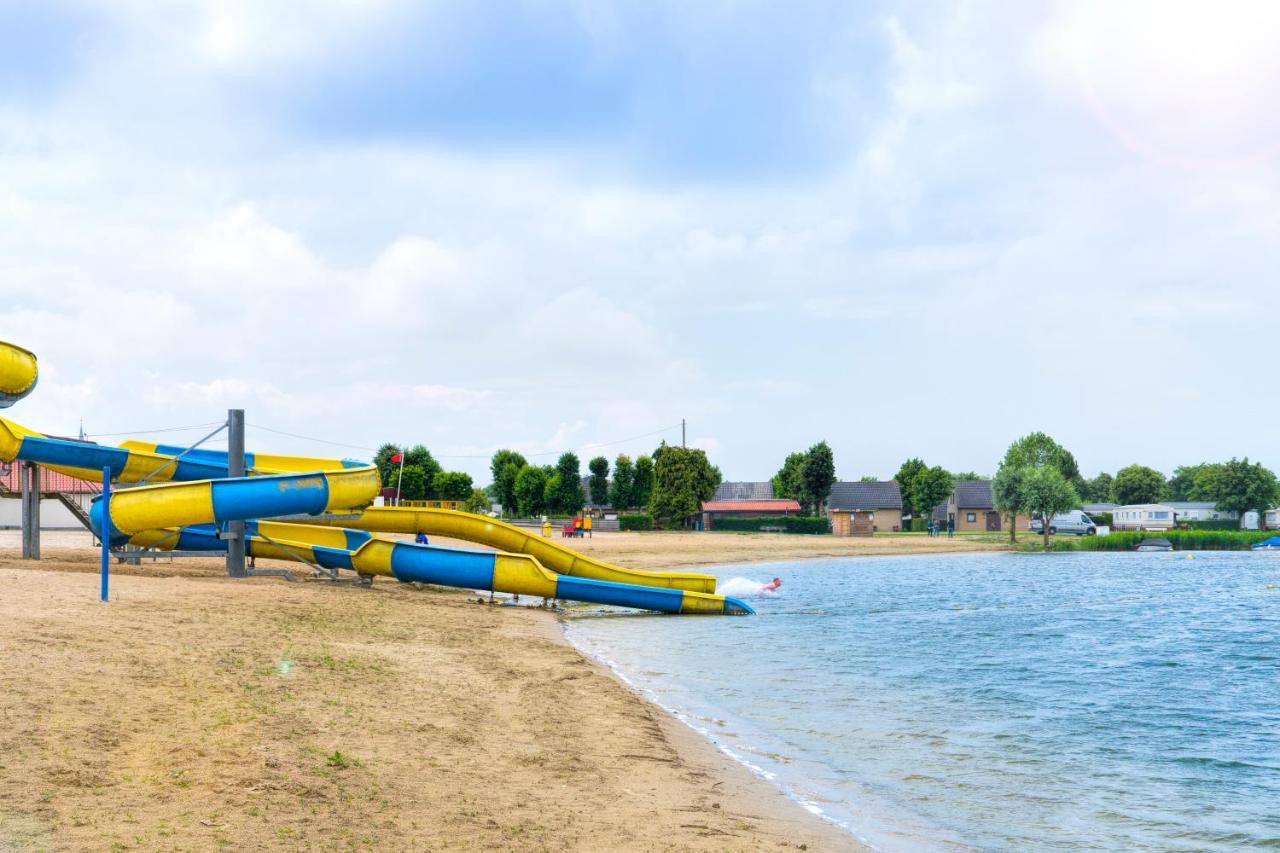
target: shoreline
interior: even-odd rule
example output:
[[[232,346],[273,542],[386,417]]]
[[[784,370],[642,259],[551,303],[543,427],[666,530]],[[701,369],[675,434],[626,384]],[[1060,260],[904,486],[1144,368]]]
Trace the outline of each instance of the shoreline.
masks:
[[[85,551],[47,549],[42,564],[21,563],[5,548],[0,558],[0,649],[11,665],[0,669],[0,742],[9,772],[0,780],[0,848],[98,849],[117,842],[123,850],[171,845],[332,848],[363,838],[376,847],[527,849],[863,850],[852,835],[804,809],[573,645],[553,614],[528,608],[478,606],[474,594],[380,583],[369,589],[273,579],[227,580],[217,559],[113,568],[111,605],[97,603],[96,566]]]
[[[820,849],[848,849],[854,851],[874,851],[878,849],[868,840],[859,837],[853,828],[828,813],[819,804],[798,798],[770,779],[767,771],[750,763],[745,757],[717,742],[687,714],[675,708],[664,705],[655,698],[646,694],[645,688],[636,683],[614,662],[603,656],[591,653],[568,637],[569,619],[562,615],[560,621],[565,641],[592,664],[601,668],[639,700],[657,709],[669,724],[665,729],[668,735],[684,744],[682,751],[701,752],[708,748],[716,755],[727,758],[730,763],[720,768],[723,775],[738,775],[738,771],[745,771],[747,786],[768,788],[766,796],[780,799],[801,813],[800,820],[805,821],[817,820],[829,830],[834,830],[839,836],[833,843],[841,846]]]

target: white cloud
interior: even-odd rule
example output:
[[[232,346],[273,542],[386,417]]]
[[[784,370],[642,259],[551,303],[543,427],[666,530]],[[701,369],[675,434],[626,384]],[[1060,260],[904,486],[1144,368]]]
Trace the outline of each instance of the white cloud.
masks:
[[[350,50],[402,12],[392,3],[365,13],[340,1],[299,16],[295,8],[246,3],[154,14],[132,5],[117,46],[99,44],[84,76],[36,108],[0,105],[0,316],[6,337],[38,351],[45,369],[39,390],[9,414],[38,428],[72,433],[83,414],[90,432],[213,421],[229,406],[246,407],[251,424],[362,446],[421,437],[442,457],[482,456],[503,445],[531,453],[646,453],[662,436],[612,443],[690,419],[729,479],[766,478],[788,451],[828,438],[842,471],[892,472],[906,455],[987,471],[1018,432],[1045,427],[1070,443],[1087,471],[1142,459],[1167,468],[1183,458],[1249,454],[1280,466],[1280,449],[1264,433],[1241,435],[1234,425],[1256,419],[1255,367],[1267,360],[1265,323],[1280,310],[1280,292],[1270,284],[1280,243],[1280,184],[1274,159],[1242,159],[1226,170],[1188,169],[1134,152],[1088,109],[1069,63],[1097,20],[1069,3],[1050,15],[966,6],[945,14],[891,13],[882,27],[889,64],[867,70],[868,58],[812,74],[839,126],[865,124],[868,104],[887,103],[844,165],[804,180],[647,184],[583,169],[598,156],[589,134],[502,152],[405,137],[394,143],[291,135],[226,92],[222,82],[253,70],[342,61],[333,46],[350,33]],[[1135,402],[1127,372],[1130,363],[1170,364],[1178,381]],[[1224,64],[1229,79],[1263,86],[1273,59],[1254,50],[1255,65]],[[1145,449],[1125,445],[1114,436],[1135,421],[1152,440]],[[617,28],[582,6],[606,53]],[[1124,77],[1122,41],[1106,41],[1108,74]],[[272,435],[269,450],[317,452],[320,446]],[[1119,96],[1147,93],[1150,81],[1115,86]],[[487,464],[459,458],[457,462],[483,481]],[[1168,423],[1197,440],[1162,438]]]

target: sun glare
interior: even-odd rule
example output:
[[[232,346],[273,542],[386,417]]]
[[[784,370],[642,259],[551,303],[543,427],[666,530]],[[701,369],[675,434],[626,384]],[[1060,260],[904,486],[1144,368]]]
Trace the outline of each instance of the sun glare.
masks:
[[[1133,0],[1127,2],[1069,3],[1062,35],[1084,93],[1101,122],[1125,144],[1144,155],[1191,168],[1227,166],[1275,156],[1280,150],[1280,119],[1275,108],[1280,97],[1280,4],[1264,0],[1213,2]]]

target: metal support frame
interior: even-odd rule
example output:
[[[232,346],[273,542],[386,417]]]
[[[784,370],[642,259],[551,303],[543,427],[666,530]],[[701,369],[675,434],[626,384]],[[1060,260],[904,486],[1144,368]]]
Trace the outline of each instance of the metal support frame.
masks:
[[[31,462],[21,462],[19,472],[21,496],[22,534],[22,558],[28,560],[40,560],[40,507],[41,495],[40,474],[38,466]]]
[[[104,603],[109,602],[109,573],[110,541],[112,534],[112,524],[110,510],[111,486],[111,470],[108,466],[103,468],[103,483],[101,511],[101,560],[100,583],[100,600]]]
[[[230,409],[228,413],[228,477],[236,478],[245,476],[245,462],[244,409]],[[228,541],[226,565],[228,576],[238,578],[249,577],[245,562],[246,554],[245,531],[245,521],[230,521],[227,526],[225,537]]]

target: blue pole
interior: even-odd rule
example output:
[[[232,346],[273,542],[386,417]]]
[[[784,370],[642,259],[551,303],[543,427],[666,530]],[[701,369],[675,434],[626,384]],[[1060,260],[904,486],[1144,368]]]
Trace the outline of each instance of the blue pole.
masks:
[[[109,507],[111,494],[111,467],[103,467],[102,507],[100,536],[101,540],[101,583],[100,598],[105,604],[109,599],[108,589],[109,585],[109,545],[111,534],[111,524]]]

